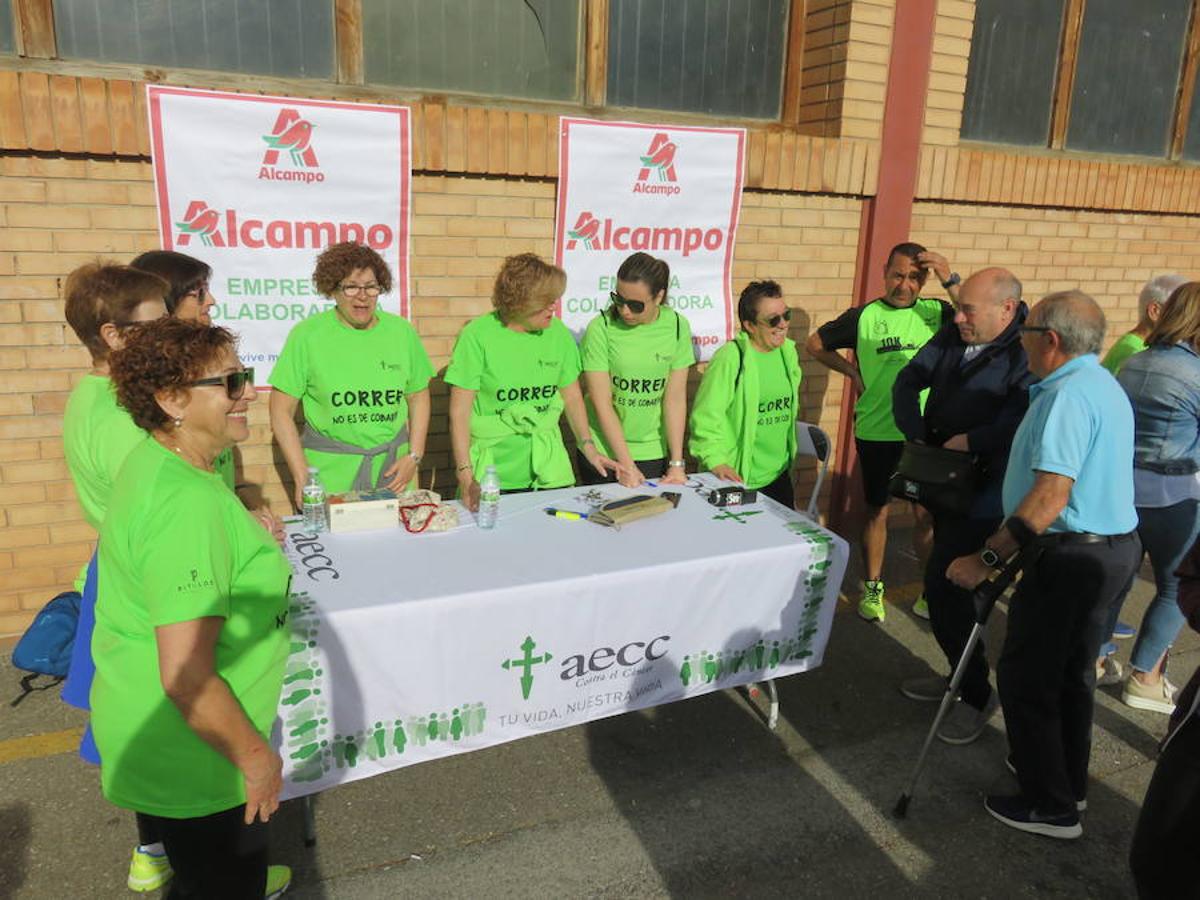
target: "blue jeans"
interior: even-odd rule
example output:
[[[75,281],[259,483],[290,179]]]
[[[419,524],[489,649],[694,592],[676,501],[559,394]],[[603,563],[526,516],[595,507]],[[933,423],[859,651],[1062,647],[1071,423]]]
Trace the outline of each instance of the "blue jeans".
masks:
[[[1179,580],[1175,573],[1187,553],[1200,535],[1200,500],[1186,500],[1171,506],[1159,508],[1138,507],[1139,524],[1138,531],[1145,551],[1149,554],[1156,584],[1156,593],[1142,621],[1132,652],[1132,666],[1138,672],[1150,672],[1160,657],[1174,642],[1185,619],[1177,604]]]

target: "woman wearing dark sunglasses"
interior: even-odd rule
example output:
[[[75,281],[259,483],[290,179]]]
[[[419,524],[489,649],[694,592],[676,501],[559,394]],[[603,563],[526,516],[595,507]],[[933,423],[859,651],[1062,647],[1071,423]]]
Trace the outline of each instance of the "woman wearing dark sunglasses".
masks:
[[[589,324],[580,346],[590,424],[599,451],[620,463],[620,470],[602,479],[582,456],[578,466],[583,484],[595,484],[616,477],[625,486],[636,487],[648,477],[667,483],[685,483],[683,451],[686,419],[686,385],[688,368],[695,362],[689,323],[684,316],[664,305],[670,274],[668,263],[641,252],[629,256],[617,271],[617,290],[611,293],[612,307]]]
[[[173,896],[236,897],[278,896],[291,880],[287,867],[267,865],[267,821],[279,805],[282,763],[268,741],[280,696],[289,639],[287,621],[290,568],[277,543],[224,485],[212,465],[221,452],[248,437],[247,412],[256,398],[252,373],[240,365],[231,331],[167,317],[131,331],[122,349],[112,355],[111,370],[118,401],[151,437],[132,449],[114,486],[101,531],[98,576],[104,592],[97,606],[93,651],[97,671],[92,689],[93,725],[101,759],[101,785],[106,798],[156,826],[174,874]]]
[[[794,505],[792,466],[796,448],[795,425],[801,376],[795,342],[787,337],[791,313],[775,281],[751,282],[741,293],[737,308],[743,331],[717,351],[704,374],[692,413],[690,450],[703,467],[724,480],[739,483],[762,492],[791,509]]]

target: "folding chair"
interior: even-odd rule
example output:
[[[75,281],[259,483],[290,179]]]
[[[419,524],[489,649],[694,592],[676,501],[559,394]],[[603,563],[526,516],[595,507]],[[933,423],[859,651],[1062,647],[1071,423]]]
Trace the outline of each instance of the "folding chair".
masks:
[[[818,462],[817,476],[807,505],[802,511],[811,521],[818,522],[817,508],[821,488],[829,467],[831,454],[831,442],[826,432],[816,425],[797,421],[796,426],[797,450],[797,460],[803,457],[814,457]],[[764,683],[769,699],[767,725],[770,730],[776,730],[779,712],[779,704],[777,690],[774,679],[768,679]],[[753,698],[758,694],[758,685],[753,683],[748,686],[749,695]]]

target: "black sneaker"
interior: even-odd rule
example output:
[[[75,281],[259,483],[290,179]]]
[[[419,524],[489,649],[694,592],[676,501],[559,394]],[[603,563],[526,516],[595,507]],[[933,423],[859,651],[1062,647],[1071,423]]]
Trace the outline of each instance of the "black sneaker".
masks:
[[[1021,796],[1002,796],[992,795],[985,798],[985,808],[993,817],[1012,828],[1026,832],[1061,839],[1074,839],[1082,836],[1082,828],[1077,811],[1073,812],[1051,815],[1039,813]]]
[[[1009,772],[1015,777],[1017,776],[1017,771],[1013,755],[1010,751],[1005,758],[1005,765]],[[1076,812],[1085,812],[1087,809],[1087,799],[1076,799]]]

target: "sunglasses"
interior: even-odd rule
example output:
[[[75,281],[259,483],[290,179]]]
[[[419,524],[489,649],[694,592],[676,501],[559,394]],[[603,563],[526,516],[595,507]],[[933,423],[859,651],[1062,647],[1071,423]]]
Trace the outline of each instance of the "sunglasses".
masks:
[[[236,400],[241,396],[247,383],[254,385],[254,368],[250,367],[218,376],[201,379],[190,383],[188,387],[203,386],[223,386],[230,400]]]
[[[622,297],[616,292],[610,292],[610,300],[619,307],[622,306],[628,307],[632,313],[637,314],[644,312],[646,305],[645,301],[632,300],[628,300]]]
[[[760,324],[764,324],[772,328],[777,327],[783,322],[790,322],[792,317],[792,310],[788,307],[783,313],[772,316],[760,322]]]

